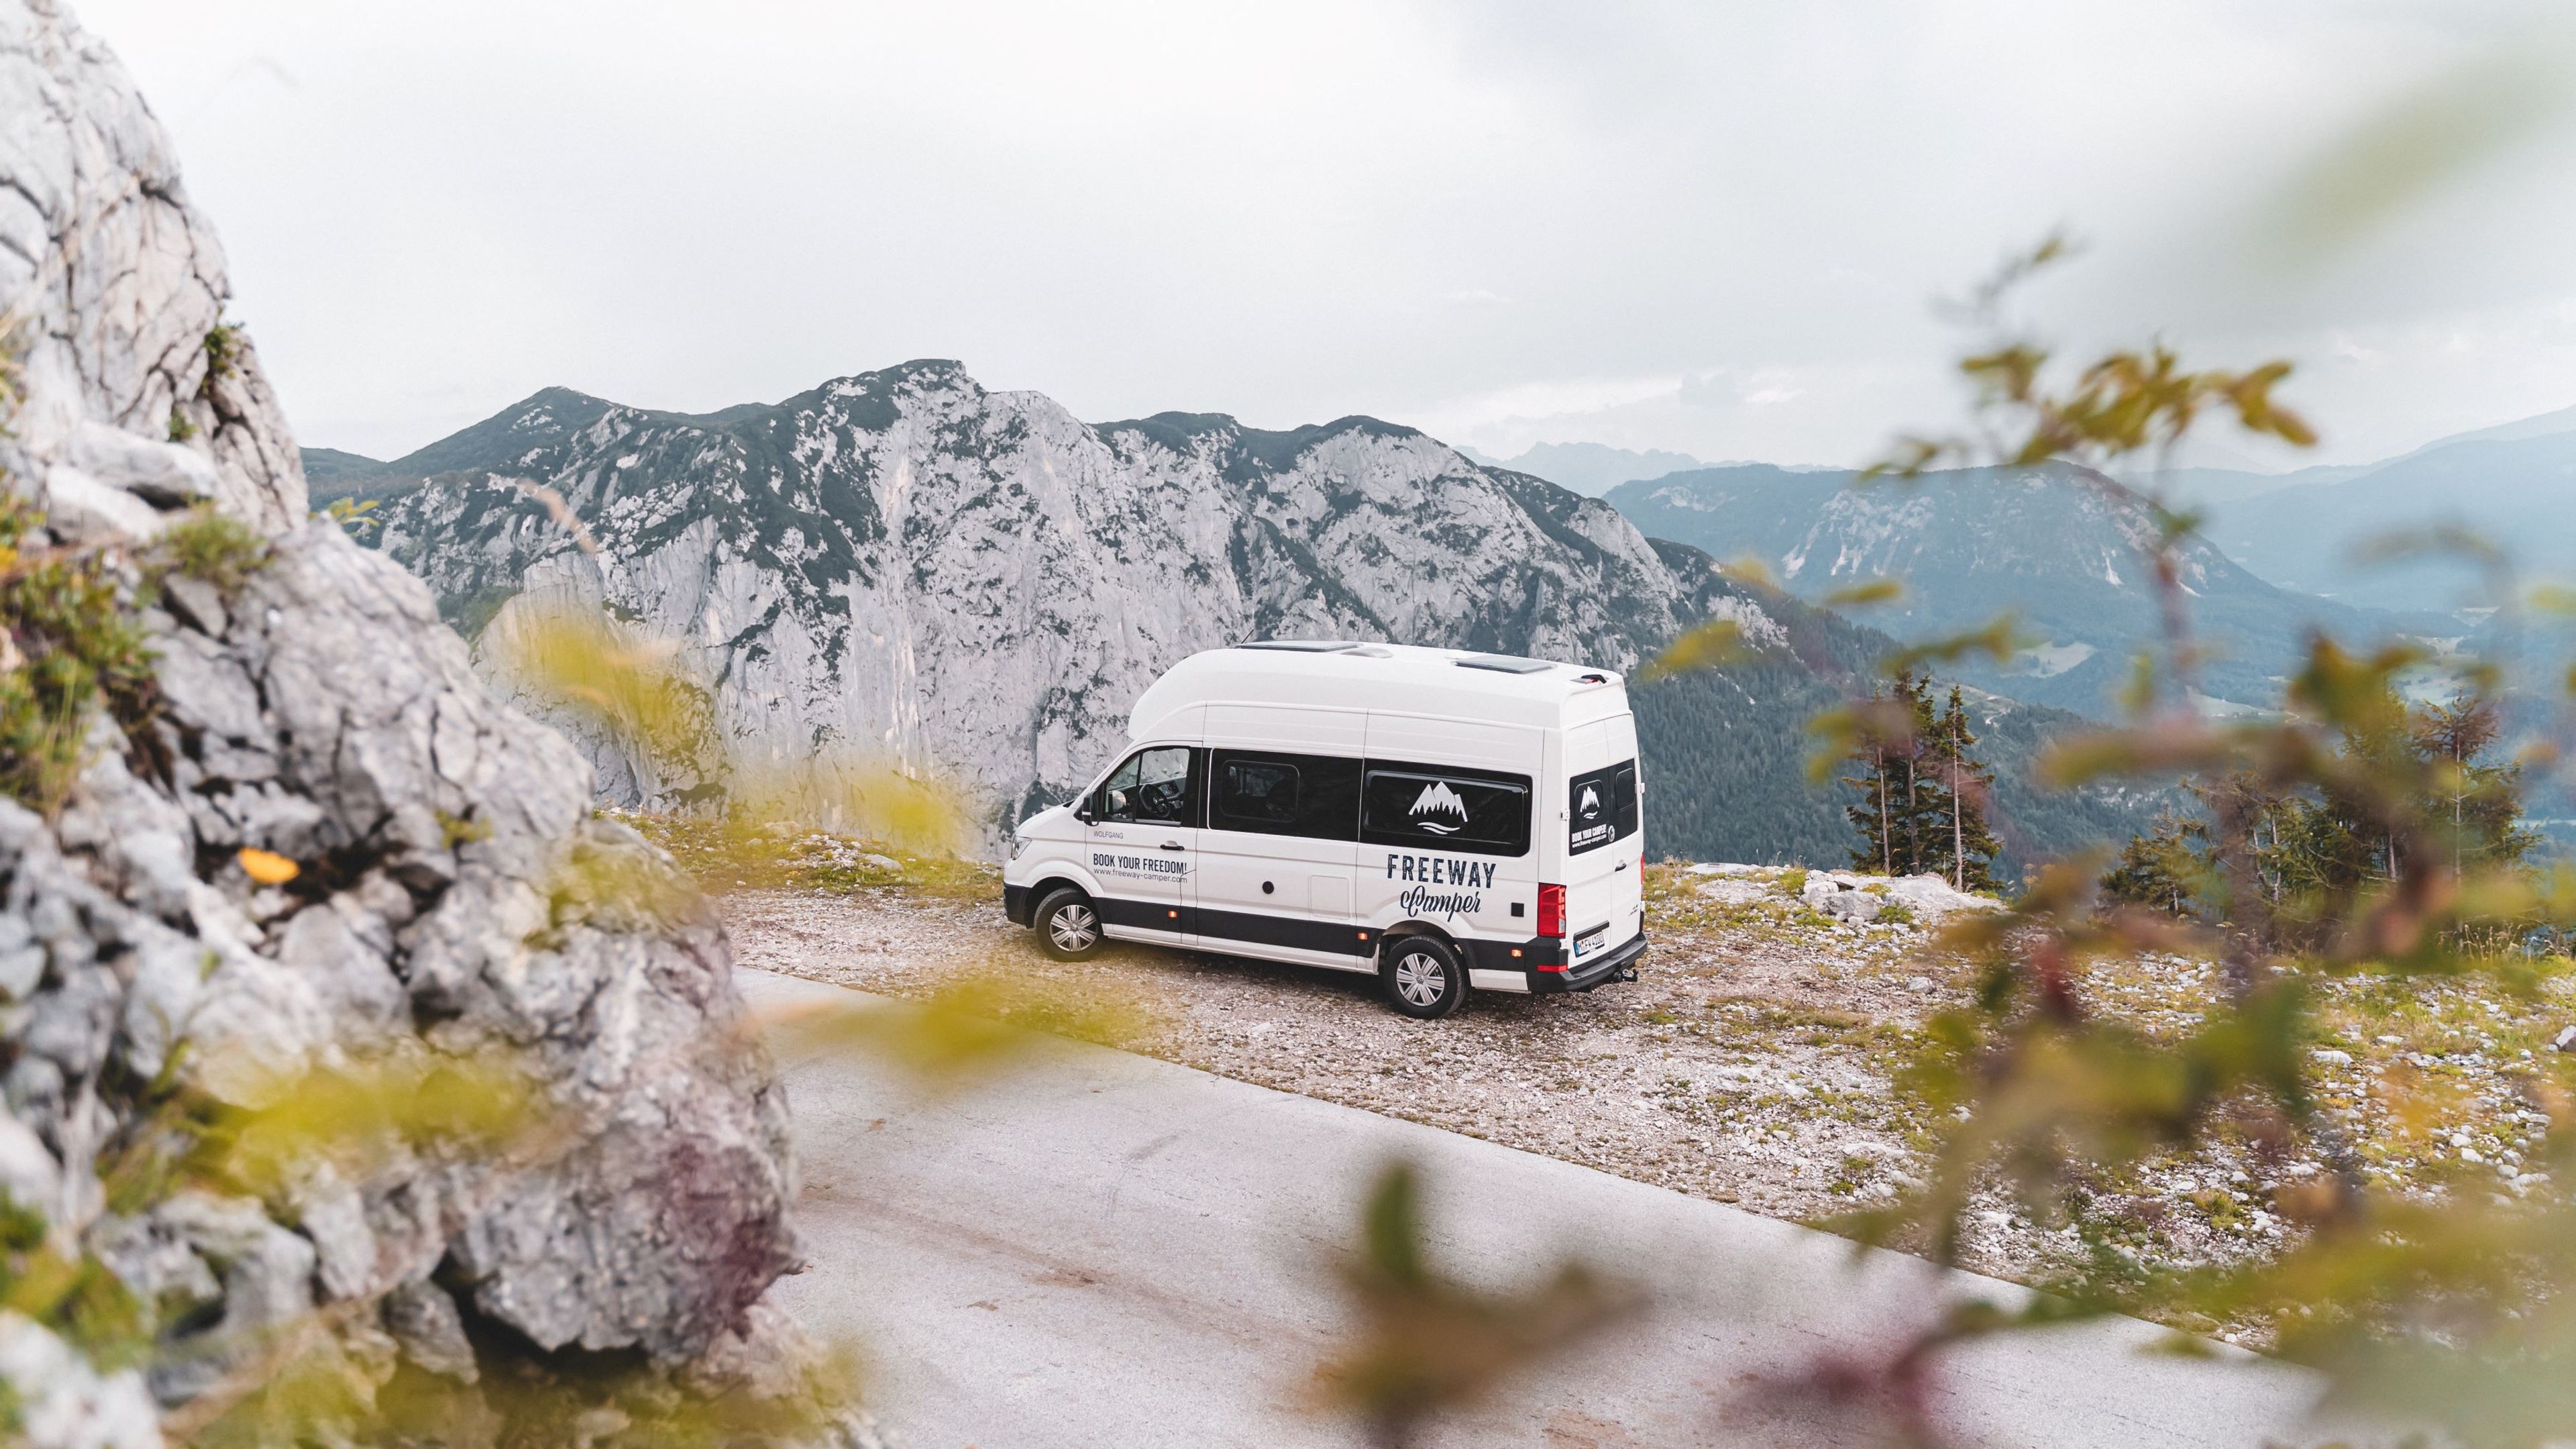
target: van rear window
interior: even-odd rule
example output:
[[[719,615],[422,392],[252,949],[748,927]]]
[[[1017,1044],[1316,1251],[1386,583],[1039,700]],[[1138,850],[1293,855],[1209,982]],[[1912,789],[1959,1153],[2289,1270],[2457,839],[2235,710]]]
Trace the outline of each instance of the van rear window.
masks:
[[[1636,761],[1631,760],[1573,777],[1569,795],[1569,852],[1578,855],[1635,835],[1639,828],[1639,799]]]
[[[1214,829],[1348,841],[1356,839],[1362,766],[1358,760],[1342,758],[1217,749],[1213,754],[1208,826]]]
[[[1368,843],[1442,849],[1466,853],[1519,856],[1528,849],[1532,799],[1529,777],[1398,765],[1370,766],[1363,798],[1362,838]]]

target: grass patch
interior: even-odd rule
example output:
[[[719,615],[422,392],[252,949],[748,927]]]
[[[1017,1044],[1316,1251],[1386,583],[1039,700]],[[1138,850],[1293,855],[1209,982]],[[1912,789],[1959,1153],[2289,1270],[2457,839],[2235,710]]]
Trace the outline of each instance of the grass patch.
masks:
[[[145,635],[131,604],[129,582],[115,557],[104,551],[22,547],[42,519],[28,504],[11,497],[0,501],[0,632],[0,791],[49,816],[58,811],[83,765],[92,711],[102,708],[134,738],[158,709],[158,696]]]
[[[156,579],[174,574],[199,580],[216,588],[228,602],[237,596],[251,575],[267,565],[271,557],[271,547],[260,535],[238,520],[220,513],[210,504],[198,504],[183,518],[167,526],[154,544],[149,575]]]

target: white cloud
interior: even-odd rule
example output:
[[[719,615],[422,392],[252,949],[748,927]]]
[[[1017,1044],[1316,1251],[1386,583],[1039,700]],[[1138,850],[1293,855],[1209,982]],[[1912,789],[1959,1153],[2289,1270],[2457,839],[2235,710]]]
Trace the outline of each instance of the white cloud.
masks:
[[[405,7],[322,0],[89,0],[82,12],[125,55],[177,139],[194,194],[221,226],[248,321],[308,442],[397,453],[554,382],[652,406],[708,410],[915,356],[959,356],[991,385],[1044,389],[1091,418],[1216,409],[1273,427],[1368,411],[1489,445],[1541,434],[1718,455],[1841,462],[1957,412],[1942,370],[1955,342],[1926,313],[2005,251],[2063,223],[2096,241],[2093,255],[2030,299],[2075,348],[2169,335],[2196,361],[2331,360],[2348,339],[2386,361],[2305,370],[2294,389],[2342,449],[2576,400],[2576,353],[2546,337],[2576,238],[2576,192],[2548,183],[2547,151],[2490,174],[2326,274],[2252,282],[2215,238],[2351,117],[2485,43],[2516,10],[2427,0],[2325,3],[1824,0],[1795,6],[1610,3],[1573,10],[1532,0],[1318,0],[1294,7],[904,0],[459,0]]]

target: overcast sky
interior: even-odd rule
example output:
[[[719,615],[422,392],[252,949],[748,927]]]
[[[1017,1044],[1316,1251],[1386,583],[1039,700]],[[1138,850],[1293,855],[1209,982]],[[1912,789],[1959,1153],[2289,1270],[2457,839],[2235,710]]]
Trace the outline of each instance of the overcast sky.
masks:
[[[1854,462],[1898,430],[1958,416],[1942,366],[1959,345],[1929,305],[2056,226],[2087,239],[2090,255],[2027,297],[2030,317],[2073,346],[2165,336],[2208,363],[2290,355],[2329,460],[2383,457],[2437,435],[2576,404],[2576,125],[2544,114],[2386,225],[2331,253],[2283,253],[2269,219],[2318,158],[2408,96],[2535,50],[2524,11],[2457,0],[1773,3],[1061,3],[576,0],[91,0],[77,9],[120,50],[176,139],[192,192],[226,240],[238,301],[305,443],[395,456],[553,383],[644,406],[705,411],[920,356],[959,357],[987,386],[1043,390],[1095,422],[1177,408],[1281,427],[1364,411],[1497,452],[1572,439],[1782,462]]]

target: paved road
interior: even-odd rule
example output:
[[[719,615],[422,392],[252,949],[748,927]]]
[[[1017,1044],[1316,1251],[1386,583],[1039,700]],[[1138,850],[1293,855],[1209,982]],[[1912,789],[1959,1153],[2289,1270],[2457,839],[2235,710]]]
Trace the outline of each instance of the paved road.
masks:
[[[913,1449],[1033,1449],[1352,1445],[1351,1430],[1300,1410],[1307,1375],[1346,1328],[1325,1264],[1351,1240],[1357,1202],[1384,1162],[1410,1157],[1429,1175],[1436,1258],[1453,1272],[1501,1287],[1559,1248],[1652,1286],[1660,1310],[1449,1431],[1441,1443],[1591,1446],[1867,1444],[1877,1437],[1863,1422],[1792,1422],[1745,1409],[1747,1379],[1888,1342],[1945,1290],[2009,1298],[2020,1290],[1879,1253],[1858,1256],[1841,1239],[1496,1145],[1105,1049],[1068,1046],[1000,1084],[929,1102],[884,1068],[841,1055],[786,1063],[806,1177],[802,1217],[812,1269],[781,1285],[784,1303],[817,1332],[856,1335],[872,1364],[871,1401]],[[2162,1332],[2124,1320],[1979,1346],[1947,1363],[1932,1392],[1955,1436],[1969,1444],[2142,1448],[2309,1442],[2331,1437],[2306,1419],[2315,1381],[2237,1353],[2212,1362],[2143,1352]],[[772,1008],[857,994],[746,970],[738,974],[754,1004]]]

